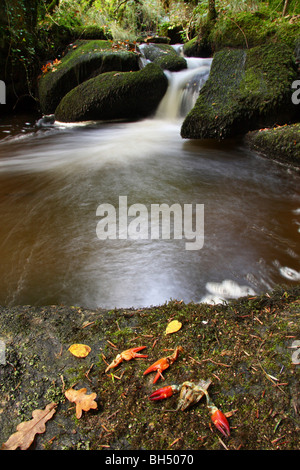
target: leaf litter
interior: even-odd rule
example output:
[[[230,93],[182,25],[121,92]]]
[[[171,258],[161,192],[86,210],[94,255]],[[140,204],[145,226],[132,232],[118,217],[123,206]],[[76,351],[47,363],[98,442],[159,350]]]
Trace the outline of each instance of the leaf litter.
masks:
[[[0,416],[1,442],[9,442],[21,420],[26,423],[33,411],[44,407],[46,402],[55,403],[55,415],[48,432],[48,424],[42,433],[29,433],[36,449],[52,448],[130,449],[221,449],[225,445],[227,449],[297,449],[300,425],[299,414],[300,408],[299,365],[292,362],[295,341],[299,340],[300,286],[289,288],[279,288],[272,293],[237,300],[224,305],[188,304],[172,301],[162,306],[136,310],[132,309],[104,311],[62,306],[0,308],[0,325],[2,336],[6,341],[6,364],[0,368],[1,411]],[[180,343],[185,352],[164,374],[164,385],[179,384],[186,380],[212,379],[212,397],[230,420],[231,434],[224,444],[217,431],[211,429],[204,407],[200,404],[178,415],[175,401],[149,403],[148,396],[153,390],[152,378],[143,376],[146,367],[169,351],[173,352]],[[109,342],[122,351],[131,346],[138,346],[141,336],[150,353],[148,360],[124,362],[119,377],[105,373],[106,364],[115,357]],[[69,344],[90,344],[91,350],[85,358],[78,358],[68,353]],[[72,418],[75,409],[67,404],[65,391],[72,389],[79,393],[73,402],[81,415],[75,430]],[[167,325],[175,318],[185,326],[176,334],[165,334]]]

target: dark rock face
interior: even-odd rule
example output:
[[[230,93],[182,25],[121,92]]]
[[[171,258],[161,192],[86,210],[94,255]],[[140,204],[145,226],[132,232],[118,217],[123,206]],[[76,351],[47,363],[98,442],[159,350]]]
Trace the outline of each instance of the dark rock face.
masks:
[[[221,51],[215,54],[209,78],[202,89],[195,106],[187,116],[182,125],[181,134],[183,138],[215,138],[220,139],[246,133],[252,130],[285,123],[294,122],[297,118],[298,109],[292,102],[292,83],[297,77],[295,63],[292,51],[286,45],[266,45],[247,50],[238,49]]]
[[[143,69],[136,72],[113,72],[102,74],[81,84],[69,92],[61,101],[55,112],[55,116],[56,120],[66,122],[74,122],[90,120],[136,119],[148,116],[154,112],[167,89],[168,85],[168,81],[164,73],[160,67],[154,64],[149,64]]]
[[[135,71],[139,69],[138,55],[132,52],[124,50],[113,50],[110,41],[98,40],[92,40],[90,41],[80,41],[74,45],[75,48],[70,50],[62,60],[60,64],[56,67],[54,72],[50,71],[41,77],[39,84],[39,96],[41,109],[44,114],[53,114],[61,99],[71,90],[86,80],[105,72],[114,71]]]

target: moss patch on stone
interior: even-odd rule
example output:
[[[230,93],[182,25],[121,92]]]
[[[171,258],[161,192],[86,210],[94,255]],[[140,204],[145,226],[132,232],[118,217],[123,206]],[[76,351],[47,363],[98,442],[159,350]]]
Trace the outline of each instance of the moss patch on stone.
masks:
[[[210,36],[210,40],[213,50],[217,51],[225,47],[236,47],[249,48],[272,43],[284,43],[293,49],[295,46],[295,39],[299,31],[299,21],[291,23],[287,20],[270,21],[270,14],[264,14],[260,12],[242,12],[235,15],[222,16],[211,32]]]

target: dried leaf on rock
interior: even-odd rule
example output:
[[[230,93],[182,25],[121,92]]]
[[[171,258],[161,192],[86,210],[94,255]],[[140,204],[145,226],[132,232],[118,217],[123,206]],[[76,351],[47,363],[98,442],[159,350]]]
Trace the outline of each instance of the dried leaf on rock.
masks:
[[[1,450],[14,450],[18,448],[25,450],[29,448],[32,443],[34,439],[36,434],[44,433],[46,429],[45,423],[50,419],[51,419],[56,410],[57,403],[51,403],[46,406],[44,410],[35,410],[31,413],[33,418],[32,420],[20,423],[17,427],[17,432],[11,435],[7,441],[3,444]]]
[[[165,334],[170,334],[176,332],[180,330],[182,326],[182,323],[176,320],[172,320],[168,325],[166,329]]]
[[[77,357],[82,358],[86,357],[91,351],[91,349],[88,345],[82,344],[72,344],[68,349],[71,354]]]
[[[82,411],[88,411],[91,409],[97,409],[97,405],[96,401],[94,401],[97,395],[96,393],[91,393],[90,395],[86,394],[87,390],[88,389],[84,388],[77,390],[70,388],[65,393],[66,398],[71,402],[74,402],[76,405],[76,418],[79,419],[82,415]]]

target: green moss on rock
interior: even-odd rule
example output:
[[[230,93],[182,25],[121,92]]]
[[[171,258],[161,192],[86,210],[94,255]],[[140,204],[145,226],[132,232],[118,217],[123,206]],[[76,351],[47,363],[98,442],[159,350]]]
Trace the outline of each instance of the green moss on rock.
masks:
[[[295,63],[292,51],[288,46],[282,44],[260,46],[247,50],[237,49],[221,51],[215,54],[209,78],[202,89],[195,106],[187,116],[182,125],[181,134],[183,138],[224,138],[245,133],[252,130],[296,121],[297,110],[291,99],[291,86],[297,75]]]
[[[275,24],[270,21],[268,16],[258,12],[254,13],[248,12],[242,12],[232,16],[222,16],[215,28],[210,33],[210,41],[215,51],[225,47],[252,47],[265,44],[272,38],[275,36],[277,29]]]
[[[77,42],[62,59],[61,63],[56,67],[54,72],[50,71],[43,75],[39,82],[39,87],[38,91],[41,109],[44,114],[53,114],[60,101],[70,90],[86,80],[105,72],[112,71],[135,71],[139,69],[138,57],[135,53],[123,50],[112,50],[112,42],[103,40],[93,40],[89,41],[83,40]]]
[[[167,90],[168,82],[161,68],[154,64],[148,64],[145,68],[137,72],[126,72],[122,73],[110,72],[100,75],[83,83],[69,92],[61,101],[55,112],[55,116],[56,120],[66,122],[75,122],[89,120],[135,119],[147,116],[154,112],[160,101]]]

